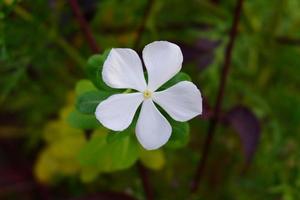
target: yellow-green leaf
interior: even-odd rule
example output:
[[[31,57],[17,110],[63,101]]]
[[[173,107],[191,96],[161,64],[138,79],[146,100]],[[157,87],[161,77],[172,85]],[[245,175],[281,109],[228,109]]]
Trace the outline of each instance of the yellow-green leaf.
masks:
[[[158,150],[148,151],[141,148],[140,155],[140,159],[143,165],[147,167],[148,168],[155,170],[159,170],[162,169],[165,164],[165,158],[164,153],[162,150]]]

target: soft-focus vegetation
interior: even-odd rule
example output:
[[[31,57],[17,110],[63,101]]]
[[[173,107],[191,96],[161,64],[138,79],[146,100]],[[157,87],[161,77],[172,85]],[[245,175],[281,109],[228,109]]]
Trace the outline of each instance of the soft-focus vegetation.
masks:
[[[255,199],[270,200],[276,199],[289,200],[300,199],[300,46],[300,0],[244,0],[243,6],[231,58],[231,62],[221,114],[199,190],[191,196],[189,188],[199,161],[202,157],[201,151],[217,95],[220,79],[220,72],[224,62],[224,54],[228,41],[237,0],[82,0],[77,2],[101,51],[97,53],[90,46],[86,36],[72,10],[69,1],[51,0],[0,0],[0,199],[89,199],[90,195],[97,199],[129,198],[147,199],[143,182],[146,174],[155,199],[226,199],[249,200]],[[134,135],[134,126],[121,133],[113,133],[100,125],[93,115],[97,103],[114,93],[102,81],[98,71],[111,47],[125,47],[134,48],[140,53],[145,45],[156,40],[167,40],[178,44],[182,49],[184,56],[183,71],[167,83],[166,87],[183,80],[191,80],[200,88],[205,100],[205,113],[188,123],[172,122],[173,133],[169,143],[159,150],[147,151],[142,148]]]

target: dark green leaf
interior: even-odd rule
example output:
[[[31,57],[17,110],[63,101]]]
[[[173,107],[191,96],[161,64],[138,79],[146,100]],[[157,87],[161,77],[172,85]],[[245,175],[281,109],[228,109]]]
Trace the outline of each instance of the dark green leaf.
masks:
[[[102,70],[104,62],[106,59],[110,51],[110,49],[107,49],[103,54],[99,54],[91,56],[88,60],[87,66],[86,70],[88,78],[90,79],[97,88],[107,90],[112,90],[112,88],[108,87],[104,82],[102,78]]]
[[[156,105],[159,110],[166,118],[170,124],[172,128],[172,131],[171,136],[169,140],[166,144],[166,147],[169,148],[174,148],[172,149],[184,147],[188,142],[189,140],[189,134],[190,130],[189,123],[187,122],[180,122],[176,121],[169,116],[164,109],[163,109],[158,105]]]
[[[115,141],[116,140],[123,139],[121,138],[126,137],[130,134],[135,133],[135,129],[137,118],[138,120],[139,113],[138,111],[134,118],[132,122],[128,128],[123,131],[120,132],[110,131],[109,134],[108,133],[106,140],[107,138],[107,143],[110,143]]]
[[[76,101],[76,107],[79,112],[86,114],[94,114],[95,111],[98,104],[102,101],[106,99],[113,94],[108,92],[102,91],[88,91],[90,92],[86,92],[79,96]]]
[[[123,137],[127,137],[129,133],[129,131],[120,132],[116,132],[112,131],[110,133],[109,131],[109,135],[108,133],[106,140],[107,138],[107,143],[110,143],[123,138]]]
[[[75,110],[71,112],[68,117],[67,120],[70,125],[75,128],[85,129],[85,130],[89,129],[93,129],[101,127],[100,126],[100,124],[95,117],[96,116],[83,114]]]
[[[183,72],[180,72],[178,73],[171,79],[162,86],[161,85],[160,89],[165,89],[170,87],[174,85],[179,82],[184,81],[191,81],[191,79],[189,75]]]
[[[171,124],[172,128],[172,132],[171,137],[167,144],[166,143],[166,147],[171,148],[179,148],[183,147],[188,144],[189,138],[189,131],[190,133],[189,123],[185,122],[178,122],[173,120],[169,120],[169,121]]]

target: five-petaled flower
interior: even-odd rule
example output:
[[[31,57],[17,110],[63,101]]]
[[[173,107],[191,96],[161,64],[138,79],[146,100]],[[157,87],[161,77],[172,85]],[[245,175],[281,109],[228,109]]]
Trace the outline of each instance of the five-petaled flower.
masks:
[[[166,143],[171,136],[172,128],[170,124],[157,108],[155,103],[165,110],[167,114],[177,121],[183,122],[189,120],[202,113],[202,100],[201,93],[193,83],[188,81],[182,81],[167,89],[162,91],[157,91],[160,87],[174,76],[180,71],[182,65],[183,57],[181,50],[177,45],[166,41],[157,41],[147,45],[143,50],[142,55],[145,66],[147,70],[148,78],[147,84],[144,75],[142,63],[138,55],[134,50],[126,48],[113,48],[110,52],[103,66],[102,76],[105,83],[112,88],[127,89],[132,89],[138,92],[116,94],[109,97],[98,105],[95,112],[96,117],[106,128],[116,131],[122,131],[129,127],[140,104],[142,104],[141,110],[138,118],[135,131],[138,140],[143,147],[148,150],[157,149]]]

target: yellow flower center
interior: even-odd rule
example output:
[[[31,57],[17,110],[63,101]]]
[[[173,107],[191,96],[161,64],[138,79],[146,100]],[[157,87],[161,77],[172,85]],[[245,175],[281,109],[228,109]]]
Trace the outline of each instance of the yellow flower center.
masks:
[[[152,96],[152,92],[148,90],[145,90],[143,93],[144,98],[147,99],[151,98]]]

